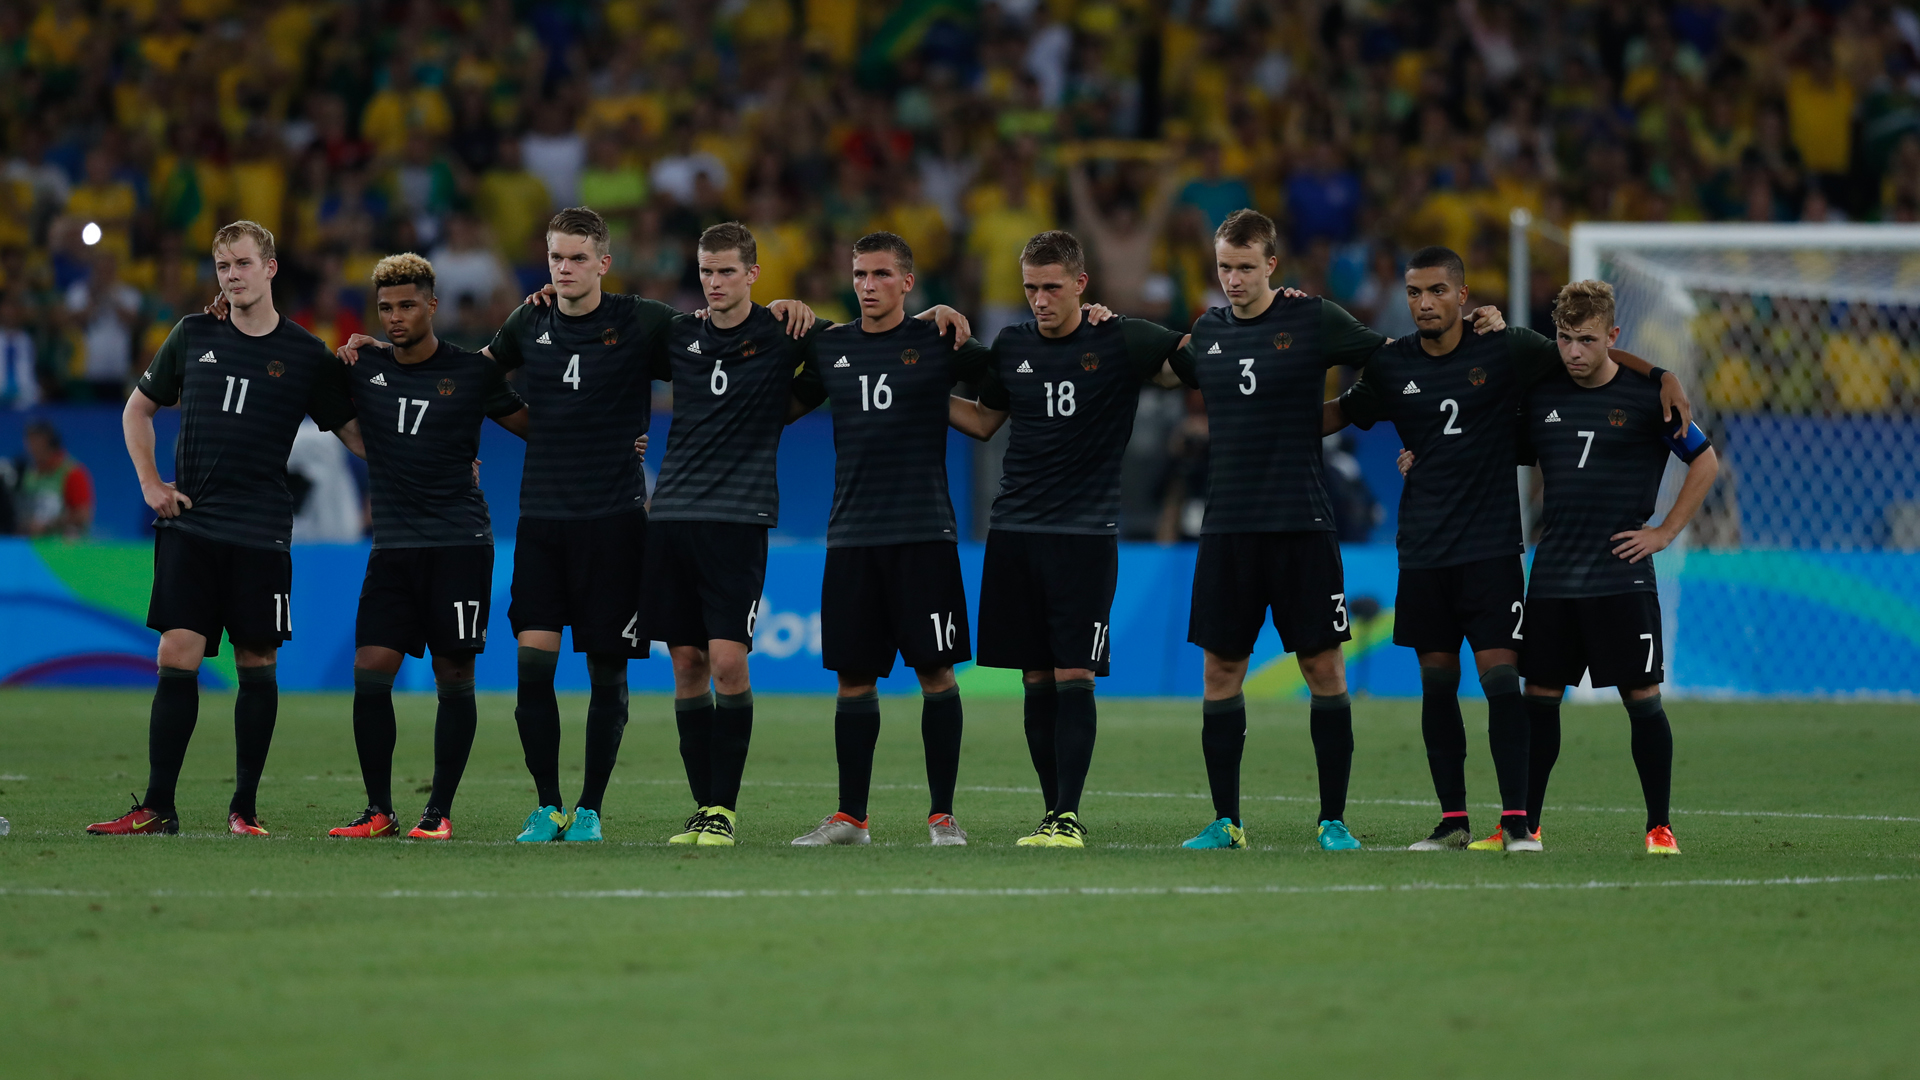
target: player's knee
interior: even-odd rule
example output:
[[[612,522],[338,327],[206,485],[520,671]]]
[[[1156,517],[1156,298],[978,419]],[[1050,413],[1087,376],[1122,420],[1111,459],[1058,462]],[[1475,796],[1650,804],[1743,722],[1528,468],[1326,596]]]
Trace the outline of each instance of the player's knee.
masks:
[[[1564,696],[1564,686],[1554,685],[1545,685],[1528,682],[1525,688],[1525,693],[1528,697],[1559,700]]]
[[[1022,672],[1022,681],[1024,686],[1031,690],[1039,690],[1051,688],[1056,681],[1054,670],[1035,670]]]
[[[1618,691],[1623,702],[1630,704],[1660,697],[1661,688],[1658,683],[1640,687],[1621,687]]]
[[[1092,669],[1056,669],[1053,674],[1056,686],[1069,682],[1078,683],[1085,682],[1090,689],[1097,674]]]
[[[957,683],[952,666],[942,666],[915,669],[923,694],[938,694],[957,688]]]
[[[1457,696],[1460,682],[1460,670],[1456,659],[1452,666],[1430,665],[1423,659],[1419,669],[1423,694],[1443,696]]]
[[[476,658],[470,654],[443,658],[438,656],[433,657],[433,671],[437,684],[444,686],[450,681],[466,680],[471,682],[475,676]],[[357,657],[356,666],[361,666]]]
[[[628,671],[626,658],[615,654],[590,653],[586,656],[590,685],[611,685],[626,684]]]
[[[1490,698],[1503,695],[1518,695],[1521,689],[1519,675],[1516,668],[1509,664],[1497,664],[1481,674],[1480,681],[1485,695]]]
[[[877,694],[877,677],[855,675],[851,676],[843,674],[838,677],[837,696],[841,699],[862,697],[868,694]]]
[[[1240,694],[1251,657],[1230,658],[1209,651],[1204,654],[1203,667],[1203,685],[1207,699],[1221,699]]]
[[[1300,671],[1312,694],[1318,696],[1332,696],[1343,695],[1347,692],[1343,652],[1337,645],[1317,653],[1297,657]]]

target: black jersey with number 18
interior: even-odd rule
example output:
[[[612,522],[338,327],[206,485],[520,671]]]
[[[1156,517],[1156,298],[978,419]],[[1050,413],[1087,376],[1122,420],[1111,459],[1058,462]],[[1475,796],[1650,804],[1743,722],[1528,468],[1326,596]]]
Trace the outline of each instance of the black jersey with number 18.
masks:
[[[179,403],[183,417],[175,454],[175,485],[193,504],[175,518],[157,520],[156,526],[247,547],[287,551],[291,539],[293,503],[286,481],[286,463],[303,416],[310,415],[323,429],[334,430],[354,417],[341,364],[314,335],[283,316],[269,333],[253,337],[210,315],[189,315],[178,323],[155,354],[137,389],[162,407]]]

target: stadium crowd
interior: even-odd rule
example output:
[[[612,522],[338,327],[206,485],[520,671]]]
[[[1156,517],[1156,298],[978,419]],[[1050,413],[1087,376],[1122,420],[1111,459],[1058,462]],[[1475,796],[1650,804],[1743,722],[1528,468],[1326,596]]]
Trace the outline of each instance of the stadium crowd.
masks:
[[[556,207],[591,204],[615,227],[613,287],[696,307],[693,244],[703,227],[737,217],[758,237],[761,297],[802,297],[827,319],[851,317],[844,252],[859,234],[886,228],[913,244],[924,299],[963,306],[983,336],[1025,315],[1015,254],[1035,232],[1062,225],[1084,236],[1093,254],[1091,299],[1181,328],[1217,298],[1207,238],[1233,208],[1257,206],[1283,223],[1285,283],[1330,296],[1389,334],[1411,329],[1397,288],[1404,253],[1433,242],[1466,254],[1478,296],[1505,297],[1507,214],[1524,206],[1545,224],[1531,281],[1537,322],[1565,274],[1565,250],[1544,237],[1575,220],[1916,220],[1920,199],[1920,17],[1889,0],[1694,0],[1639,4],[1470,0],[1416,6],[1360,0],[608,0],[32,0],[0,6],[0,361],[0,404],[120,399],[176,320],[213,295],[207,244],[221,222],[256,219],[279,236],[281,309],[334,345],[369,324],[369,269],[382,254],[428,253],[440,278],[443,332],[463,345],[484,343],[521,295],[547,280],[541,227]],[[1165,505],[1149,533],[1177,532],[1186,478],[1204,474],[1205,425],[1196,405],[1172,390],[1142,405],[1145,453],[1163,460],[1132,505]]]

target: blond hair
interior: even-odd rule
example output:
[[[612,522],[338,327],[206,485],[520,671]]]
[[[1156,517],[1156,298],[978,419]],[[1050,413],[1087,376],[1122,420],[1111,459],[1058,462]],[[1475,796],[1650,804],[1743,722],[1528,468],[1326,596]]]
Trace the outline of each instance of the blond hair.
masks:
[[[1594,280],[1568,282],[1556,296],[1553,311],[1553,321],[1557,328],[1569,329],[1587,325],[1597,318],[1603,331],[1611,330],[1614,325],[1616,306],[1613,287],[1606,282]]]
[[[435,291],[435,273],[429,260],[411,251],[384,257],[376,265],[372,273],[372,283],[376,289],[401,286],[411,284],[416,285],[424,296],[433,296]]]
[[[219,229],[213,237],[211,249],[215,256],[222,247],[230,247],[240,239],[249,237],[255,240],[263,259],[275,260],[275,241],[273,233],[257,222],[249,220],[240,220],[228,224]]]

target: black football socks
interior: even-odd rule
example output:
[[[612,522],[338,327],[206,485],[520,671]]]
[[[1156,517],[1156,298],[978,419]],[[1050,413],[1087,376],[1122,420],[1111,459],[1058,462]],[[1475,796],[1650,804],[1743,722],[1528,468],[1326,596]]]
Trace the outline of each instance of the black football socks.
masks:
[[[434,769],[428,805],[444,816],[450,816],[455,796],[469,758],[477,728],[477,711],[474,679],[468,678],[437,683],[438,700],[434,740]]]
[[[356,667],[353,672],[355,689],[352,705],[352,724],[354,740],[369,807],[392,816],[391,770],[397,735],[397,728],[392,697],[393,673]]]
[[[1210,790],[1216,818],[1228,818],[1236,825],[1241,824],[1239,805],[1240,772],[1246,736],[1246,715],[1244,695],[1237,694],[1232,698],[1203,700],[1203,721],[1201,741]]]
[[[517,700],[515,716],[526,766],[535,784],[539,805],[559,808],[561,804],[558,773],[560,734],[559,711],[554,689],[554,680],[559,656],[558,652],[519,646]]]
[[[963,732],[963,712],[959,688],[955,686],[941,691],[923,692],[922,733],[930,798],[929,817],[952,813]]]
[[[230,813],[237,813],[250,822],[257,819],[256,796],[271,744],[277,718],[277,664],[270,663],[262,666],[236,668],[237,688],[234,716],[236,751],[235,791],[230,804]]]
[[[1488,737],[1502,804],[1502,825],[1515,824],[1524,834],[1527,814],[1529,735],[1529,721],[1522,695],[1519,675],[1515,666],[1502,664],[1491,668],[1481,675],[1480,680],[1488,702]]]
[[[1055,682],[1025,685],[1024,704],[1024,729],[1032,763],[1041,787],[1046,809],[1050,811],[1056,807],[1059,791],[1056,730],[1059,712],[1059,697]]]
[[[1093,679],[1056,681],[1057,711],[1055,739],[1058,776],[1058,796],[1052,808],[1057,814],[1076,813],[1090,767],[1097,734],[1097,721]]]
[[[710,805],[737,811],[739,791],[749,750],[753,723],[753,697],[750,689],[739,694],[716,694],[711,753],[712,769]]]
[[[1343,821],[1354,747],[1350,694],[1343,692],[1336,695],[1312,695],[1310,706],[1310,732],[1316,760],[1320,799],[1320,821]]]
[[[674,704],[680,752],[688,779],[689,788],[696,807],[703,808],[712,805],[711,794],[713,772],[712,743],[716,709],[714,696],[710,690],[695,697],[676,698]]]
[[[1670,800],[1673,754],[1673,741],[1670,725],[1659,693],[1651,697],[1625,703],[1631,725],[1631,752],[1642,786],[1647,809],[1647,831],[1670,824]]]
[[[588,809],[598,813],[615,764],[629,716],[629,697],[626,657],[590,653],[587,658],[590,686],[590,696],[586,719],[584,776],[582,792],[576,804],[576,809]]]
[[[1445,820],[1458,822],[1462,828],[1469,828],[1464,768],[1467,740],[1458,697],[1460,674],[1454,669],[1423,666],[1419,668],[1422,687],[1421,725],[1424,744],[1435,791]]]
[[[141,806],[167,817],[176,816],[176,789],[185,754],[196,725],[199,698],[197,671],[163,666],[158,668],[157,684],[150,712],[149,741],[149,781]]]
[[[870,690],[856,695],[837,697],[834,724],[835,747],[839,781],[839,812],[858,821],[866,821],[874,755],[880,728],[879,698],[876,691]]]
[[[1545,795],[1551,771],[1556,763],[1561,748],[1560,697],[1526,695],[1525,700],[1529,723],[1529,751],[1527,813],[1530,832],[1539,832]]]

